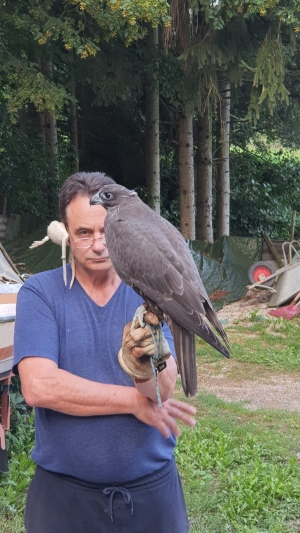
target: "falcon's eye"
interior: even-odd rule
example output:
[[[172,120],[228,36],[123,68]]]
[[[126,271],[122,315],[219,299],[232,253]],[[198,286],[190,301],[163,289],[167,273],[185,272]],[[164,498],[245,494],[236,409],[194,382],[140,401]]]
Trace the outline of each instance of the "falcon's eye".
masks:
[[[106,200],[111,200],[113,198],[113,194],[108,192],[105,192],[100,195]]]

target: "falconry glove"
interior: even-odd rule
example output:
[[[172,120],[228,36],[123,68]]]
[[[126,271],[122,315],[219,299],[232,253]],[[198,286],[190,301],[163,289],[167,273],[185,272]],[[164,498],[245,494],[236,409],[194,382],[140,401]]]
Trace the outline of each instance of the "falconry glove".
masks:
[[[128,323],[125,327],[123,333],[122,347],[119,352],[118,356],[119,362],[124,371],[134,379],[143,380],[150,380],[153,376],[153,370],[152,363],[158,372],[166,366],[165,362],[171,355],[168,343],[164,336],[158,317],[150,311],[146,311],[143,316],[144,328],[136,317],[133,322]]]

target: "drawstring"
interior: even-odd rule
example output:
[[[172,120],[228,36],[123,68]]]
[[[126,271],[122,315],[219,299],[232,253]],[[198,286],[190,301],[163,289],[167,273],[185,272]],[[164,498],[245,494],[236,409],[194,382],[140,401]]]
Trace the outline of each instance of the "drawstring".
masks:
[[[106,496],[109,496],[109,510],[112,523],[113,521],[113,499],[115,495],[115,494],[119,493],[123,496],[123,500],[127,505],[131,504],[131,515],[133,515],[133,502],[132,497],[130,493],[126,488],[120,487],[111,486],[104,489],[103,492]]]

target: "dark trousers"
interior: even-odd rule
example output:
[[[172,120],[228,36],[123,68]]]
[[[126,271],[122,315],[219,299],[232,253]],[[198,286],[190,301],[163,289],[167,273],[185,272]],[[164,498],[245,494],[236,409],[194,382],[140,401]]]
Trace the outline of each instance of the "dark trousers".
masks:
[[[110,533],[114,532],[131,533],[188,533],[189,526],[181,483],[174,459],[154,473],[127,483],[107,485],[86,482],[72,477],[50,472],[38,466],[28,491],[25,519],[25,525],[27,533]]]

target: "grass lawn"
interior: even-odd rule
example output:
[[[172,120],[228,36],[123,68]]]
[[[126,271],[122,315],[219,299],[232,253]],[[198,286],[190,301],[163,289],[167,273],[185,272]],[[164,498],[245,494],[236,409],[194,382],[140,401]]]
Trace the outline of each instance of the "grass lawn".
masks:
[[[224,402],[211,394],[202,392],[190,401],[198,408],[197,425],[193,428],[183,428],[176,452],[176,457],[183,483],[191,526],[191,533],[291,533],[300,532],[300,412],[279,410],[249,410],[242,404]],[[261,319],[257,313],[252,313],[249,321],[242,321],[226,329],[232,345],[232,358],[245,364],[248,373],[250,365],[252,377],[270,371],[294,373],[300,371],[300,336],[299,319],[270,321]],[[33,470],[28,454],[32,434],[28,437],[24,428],[12,439],[11,448],[14,452],[10,475],[0,475],[0,533],[25,533],[22,524],[26,489]],[[215,364],[221,357],[199,340],[198,347],[198,369],[201,374],[201,362]],[[177,395],[181,397],[179,389]]]
[[[260,532],[292,532],[300,531],[300,466],[297,455],[300,449],[299,437],[300,423],[300,413],[281,411],[250,411],[241,405],[225,402],[208,393],[201,393],[192,401],[198,410],[198,422],[194,429],[183,429],[176,452],[177,461],[184,487],[191,526],[191,533]]]

